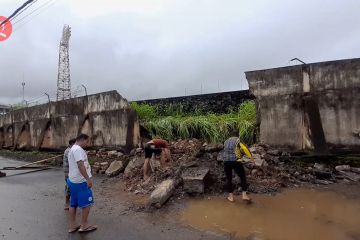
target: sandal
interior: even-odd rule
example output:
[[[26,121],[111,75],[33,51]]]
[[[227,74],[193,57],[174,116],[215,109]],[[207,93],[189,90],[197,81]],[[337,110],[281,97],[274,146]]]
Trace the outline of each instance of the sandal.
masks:
[[[94,231],[98,228],[97,227],[96,225],[91,225],[86,228],[84,229],[79,228],[78,232],[80,233],[84,233]]]
[[[79,225],[78,227],[71,229],[69,229],[68,233],[73,233],[79,230],[81,226]]]

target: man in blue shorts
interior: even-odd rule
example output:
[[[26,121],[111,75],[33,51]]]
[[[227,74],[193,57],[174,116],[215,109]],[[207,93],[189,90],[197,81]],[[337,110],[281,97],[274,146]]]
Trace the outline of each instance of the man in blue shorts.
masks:
[[[75,144],[71,148],[68,155],[69,167],[69,177],[67,182],[70,190],[70,198],[69,221],[69,234],[77,231],[82,232],[86,232],[93,231],[97,229],[96,225],[89,224],[88,219],[90,209],[94,202],[93,198],[93,194],[91,189],[93,185],[90,164],[89,164],[87,155],[83,148],[85,148],[88,144],[89,136],[85,134],[80,134],[76,139]],[[82,215],[81,222],[80,226],[76,224],[76,211],[78,207],[82,209]]]

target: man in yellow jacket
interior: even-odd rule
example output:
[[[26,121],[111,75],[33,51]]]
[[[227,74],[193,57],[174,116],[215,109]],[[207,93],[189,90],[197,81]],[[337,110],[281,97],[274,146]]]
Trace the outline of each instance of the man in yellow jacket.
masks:
[[[233,169],[240,178],[241,182],[242,194],[242,199],[246,201],[251,201],[247,194],[248,185],[245,170],[243,164],[243,156],[246,155],[252,159],[251,153],[247,149],[240,141],[238,137],[231,137],[224,142],[224,152],[223,150],[224,158],[224,169],[227,181],[226,186],[226,190],[229,194],[227,198],[229,201],[233,202],[234,200],[233,192],[234,188],[232,180]]]

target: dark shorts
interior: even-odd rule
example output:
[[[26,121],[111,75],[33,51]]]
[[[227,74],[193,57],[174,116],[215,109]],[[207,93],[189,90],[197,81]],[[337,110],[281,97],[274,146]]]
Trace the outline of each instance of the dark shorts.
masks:
[[[154,145],[150,144],[146,144],[145,147],[145,158],[151,158],[153,154],[157,155],[161,154],[162,150],[161,148],[156,148]]]
[[[77,207],[81,208],[85,208],[91,206],[94,202],[92,190],[88,187],[86,182],[82,183],[72,183],[68,178],[67,182],[70,190],[70,206],[73,208],[77,208]]]

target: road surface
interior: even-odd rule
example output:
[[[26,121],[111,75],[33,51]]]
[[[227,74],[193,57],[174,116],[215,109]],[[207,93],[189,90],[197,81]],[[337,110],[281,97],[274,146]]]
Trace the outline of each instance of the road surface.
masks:
[[[66,239],[73,240],[79,239],[84,240],[108,240],[155,239],[159,240],[166,239],[226,239],[225,236],[217,235],[213,233],[205,232],[182,226],[175,221],[165,221],[156,213],[137,213],[130,210],[126,212],[126,204],[121,203],[127,199],[108,199],[104,196],[100,196],[101,192],[94,190],[96,204],[91,214],[90,221],[97,224],[100,228],[96,231],[91,233],[83,234],[76,233],[72,234],[67,234],[67,212],[63,210],[64,196],[64,177],[61,169],[53,169],[45,171],[16,175],[18,172],[8,173],[7,177],[0,178],[0,240],[62,240]],[[0,157],[0,167],[21,165],[23,162],[11,160]],[[95,178],[95,186],[100,180]]]

